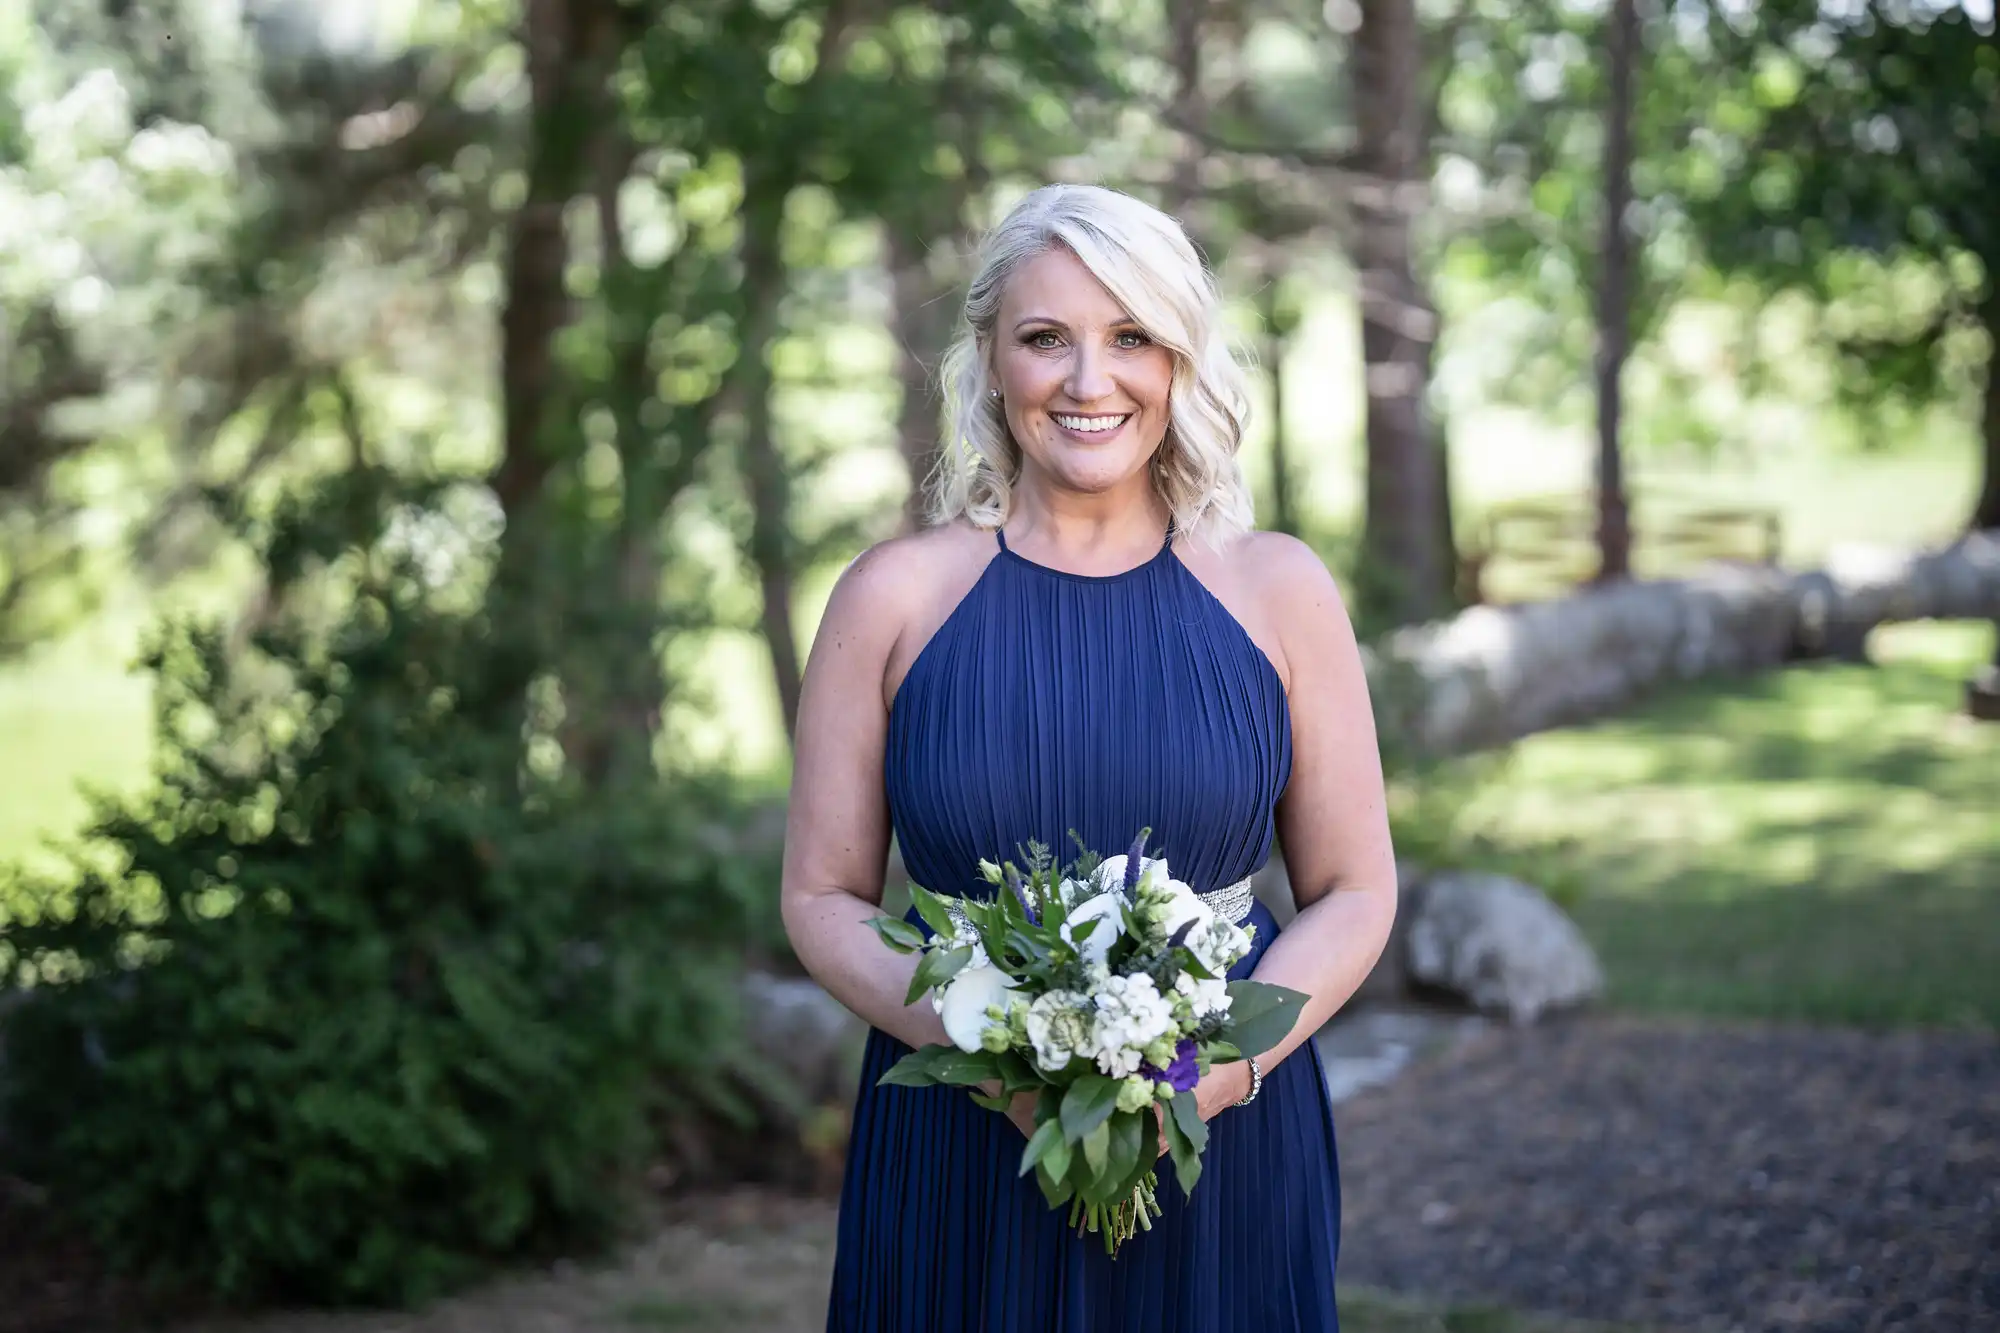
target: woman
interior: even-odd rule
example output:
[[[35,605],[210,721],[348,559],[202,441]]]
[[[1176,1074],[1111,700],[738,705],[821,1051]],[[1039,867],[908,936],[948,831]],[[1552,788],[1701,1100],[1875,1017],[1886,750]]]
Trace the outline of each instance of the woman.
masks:
[[[1287,537],[1250,531],[1251,504],[1236,456],[1246,419],[1244,383],[1221,338],[1214,284],[1177,223],[1144,203],[1106,189],[1056,184],[1029,194],[988,238],[946,373],[950,437],[935,485],[934,527],[865,552],[838,581],[812,650],[799,717],[783,884],[784,921],[801,961],[834,996],[871,1024],[841,1204],[829,1329],[841,1333],[1214,1333],[1334,1329],[1339,1200],[1334,1131],[1320,1060],[1309,1038],[1355,991],[1385,945],[1395,911],[1394,871],[1372,717],[1356,645],[1332,577],[1307,547]],[[1003,1117],[952,1088],[876,1087],[876,1079],[911,1047],[947,1040],[930,1004],[902,1004],[916,961],[888,950],[864,923],[878,913],[891,828],[913,880],[941,893],[989,893],[975,866],[1035,838],[1060,849],[1072,828],[1094,849],[1120,849],[1145,825],[1178,877],[1207,892],[1241,885],[1280,839],[1300,913],[1282,935],[1261,903],[1244,907],[1258,946],[1236,971],[1310,995],[1296,1029],[1257,1062],[1217,1065],[1195,1090],[1212,1137],[1192,1199],[1161,1171],[1162,1218],[1108,1259],[1095,1236],[1079,1239],[1017,1168],[1033,1105],[1025,1096]]]

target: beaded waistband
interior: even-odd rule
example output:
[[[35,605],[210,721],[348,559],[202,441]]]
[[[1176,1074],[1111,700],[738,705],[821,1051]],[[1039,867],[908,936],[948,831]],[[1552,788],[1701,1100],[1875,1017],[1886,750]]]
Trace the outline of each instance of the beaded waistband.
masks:
[[[1197,895],[1200,900],[1214,911],[1219,919],[1238,924],[1249,914],[1255,902],[1254,886],[1254,875],[1246,877],[1221,889]]]
[[[1253,886],[1255,877],[1251,875],[1221,889],[1195,895],[1220,919],[1232,923],[1240,923],[1249,913],[1255,901]],[[966,921],[963,911],[954,899],[945,899],[946,909],[954,920],[962,924]]]

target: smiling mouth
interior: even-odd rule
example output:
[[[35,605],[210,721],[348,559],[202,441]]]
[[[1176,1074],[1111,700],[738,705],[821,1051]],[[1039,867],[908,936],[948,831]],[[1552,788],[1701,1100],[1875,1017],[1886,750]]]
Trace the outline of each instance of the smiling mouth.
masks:
[[[1106,435],[1116,431],[1128,420],[1131,414],[1096,415],[1058,414],[1051,414],[1051,419],[1068,432],[1083,435]]]

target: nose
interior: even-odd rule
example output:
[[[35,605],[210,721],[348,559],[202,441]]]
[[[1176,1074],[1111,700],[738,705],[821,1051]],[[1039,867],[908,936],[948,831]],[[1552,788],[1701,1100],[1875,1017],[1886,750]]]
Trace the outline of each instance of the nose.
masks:
[[[1070,371],[1064,385],[1065,394],[1079,406],[1086,406],[1095,400],[1110,395],[1114,386],[1102,351],[1087,344],[1079,343],[1071,360]]]

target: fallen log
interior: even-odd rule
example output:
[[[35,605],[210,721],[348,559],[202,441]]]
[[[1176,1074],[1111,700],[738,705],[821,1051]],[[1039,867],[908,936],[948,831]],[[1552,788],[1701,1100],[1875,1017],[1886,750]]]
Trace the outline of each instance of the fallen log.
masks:
[[[1883,623],[1925,619],[2000,619],[2000,532],[1973,534],[1940,549],[1913,553],[1854,547],[1837,551],[1823,569],[1795,573],[1768,566],[1719,565],[1681,579],[1633,581],[1585,590],[1561,600],[1504,607],[1475,607],[1445,621],[1405,629],[1364,650],[1385,750],[1401,747],[1435,757],[1491,747],[1530,734],[1619,712],[1663,685],[1706,677],[1771,669],[1793,660],[1831,656],[1860,661],[1868,633]]]

